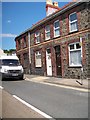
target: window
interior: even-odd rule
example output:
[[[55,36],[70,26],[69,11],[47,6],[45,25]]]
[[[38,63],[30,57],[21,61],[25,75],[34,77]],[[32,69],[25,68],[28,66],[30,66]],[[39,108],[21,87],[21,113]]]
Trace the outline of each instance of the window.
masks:
[[[19,54],[18,57],[21,64],[21,56]]]
[[[59,21],[60,20],[54,22],[54,37],[60,36],[60,26]]]
[[[46,26],[45,31],[45,36],[46,40],[50,39],[50,26],[48,26],[50,25]]]
[[[41,55],[40,51],[37,51],[35,54],[35,67],[41,67],[42,66],[41,63]]]
[[[69,47],[69,65],[72,66],[82,66],[81,60],[82,62],[81,56],[82,52],[81,54],[81,48],[80,43],[73,43],[75,44],[70,44]]]
[[[21,49],[21,40],[18,40],[18,50]]]
[[[40,34],[38,30],[35,34],[35,39],[36,43],[40,43]]]
[[[23,45],[24,49],[27,45],[26,42],[26,35],[24,38],[24,47]]]
[[[71,14],[70,14],[69,18],[69,22],[70,32],[73,32],[78,30],[77,20],[77,16],[76,12]]]
[[[29,54],[25,53],[23,55],[24,62],[22,63],[24,63],[24,67],[28,66],[29,62],[28,59],[28,55]]]

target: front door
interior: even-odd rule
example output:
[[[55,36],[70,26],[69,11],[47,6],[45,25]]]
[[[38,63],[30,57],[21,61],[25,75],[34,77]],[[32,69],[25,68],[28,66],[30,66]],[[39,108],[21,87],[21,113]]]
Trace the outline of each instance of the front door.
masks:
[[[52,76],[52,69],[51,56],[51,51],[52,50],[48,49],[46,51],[46,62],[47,70],[47,74],[48,76]]]
[[[56,58],[56,66],[57,76],[60,77],[62,76],[61,65],[61,55],[60,46],[58,45],[59,46],[55,46],[55,50]]]

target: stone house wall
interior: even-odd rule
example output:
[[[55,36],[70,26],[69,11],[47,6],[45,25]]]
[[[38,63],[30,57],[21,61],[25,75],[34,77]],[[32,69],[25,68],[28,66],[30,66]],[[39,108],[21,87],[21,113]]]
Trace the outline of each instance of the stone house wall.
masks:
[[[62,64],[61,62],[62,72],[62,77],[69,78],[79,78],[84,77],[82,78],[87,78],[88,74],[87,69],[88,71],[88,49],[87,51],[88,41],[85,40],[88,38],[86,38],[88,31],[88,30],[90,27],[88,25],[88,7],[86,3],[82,3],[78,6],[74,7],[74,8],[67,11],[52,19],[46,22],[40,26],[32,30],[31,33],[31,67],[32,74],[47,75],[46,60],[46,49],[49,48],[51,49],[52,59],[51,57],[52,63],[52,72],[53,76],[57,76],[56,71],[56,64],[54,47],[57,45],[60,45],[61,47],[61,58]],[[82,46],[82,51],[83,57],[82,61],[83,67],[83,74],[82,76],[81,67],[69,67],[69,55],[68,46],[69,44],[74,42],[78,42],[80,41],[80,37],[82,37],[83,41]],[[78,31],[74,33],[69,33],[69,15],[74,12],[78,13],[77,14],[78,24]],[[38,51],[36,50],[40,50],[42,54],[42,67],[40,68],[35,68],[35,51]],[[55,20],[59,20],[58,19],[60,20],[60,37],[56,38],[52,37],[54,36],[53,29],[53,24]],[[51,31],[51,39],[47,41],[45,41],[45,27],[46,25],[50,25]],[[37,31],[35,30],[39,30],[40,32],[41,38],[41,42],[39,44],[35,44],[35,42],[34,33]]]
[[[24,73],[29,73],[30,69],[29,56],[29,47],[28,38],[28,34],[26,33],[22,35],[15,39],[16,43],[16,53],[19,58],[20,62],[22,65],[24,69]],[[26,37],[26,46],[24,46],[24,37]],[[27,54],[27,57],[24,61],[24,55]],[[19,45],[19,41],[20,43],[20,48]],[[27,64],[25,62],[26,60]]]
[[[17,55],[20,59],[20,61],[24,68],[25,72],[25,73],[29,73],[34,74],[43,75],[47,76],[46,57],[46,52],[47,48],[50,48],[51,52],[52,71],[52,76],[56,76],[57,77],[56,63],[56,59],[55,57],[56,55],[55,50],[55,46],[59,45],[61,49],[61,71],[62,77],[67,78],[90,78],[90,38],[90,18],[89,20],[90,14],[90,2],[81,2],[79,5],[75,6],[74,6],[66,11],[62,12],[54,17],[52,17],[49,19],[47,19],[48,17],[45,18],[46,21],[39,25],[38,26],[39,21],[37,24],[37,27],[34,27],[24,33],[23,33],[15,39],[16,43],[16,49]],[[82,38],[82,56],[83,74],[81,71],[81,67],[70,67],[69,64],[69,53],[68,46],[70,43],[79,42],[80,42],[80,38]],[[74,12],[78,13],[77,14],[78,26],[78,31],[71,33],[69,31],[69,15]],[[53,27],[54,23],[57,20],[61,21],[60,22],[60,36],[55,38],[54,37],[54,31]],[[35,67],[35,52],[39,50],[41,53],[41,57],[42,67]],[[48,25],[50,25],[50,32],[51,32],[50,36],[50,40],[45,41],[45,27]],[[40,33],[40,43],[38,44],[35,43],[35,33],[38,29]],[[29,47],[28,32],[30,32],[30,50],[31,58],[31,62],[30,64],[29,57]],[[27,65],[24,66],[24,54],[27,53]],[[27,45],[24,49],[23,45],[24,39],[23,41],[24,36],[26,36]],[[19,47],[19,42],[17,41],[21,41]],[[65,9],[64,7],[63,9]],[[43,21],[42,19],[41,21]]]

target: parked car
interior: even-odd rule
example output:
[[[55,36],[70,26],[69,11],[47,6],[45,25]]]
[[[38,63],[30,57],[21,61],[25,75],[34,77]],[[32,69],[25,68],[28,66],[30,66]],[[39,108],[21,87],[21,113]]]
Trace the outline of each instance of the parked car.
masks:
[[[2,77],[2,79],[7,78],[14,78],[23,79],[24,73],[23,67],[22,66],[19,61],[19,58],[16,56],[0,56],[0,73]]]

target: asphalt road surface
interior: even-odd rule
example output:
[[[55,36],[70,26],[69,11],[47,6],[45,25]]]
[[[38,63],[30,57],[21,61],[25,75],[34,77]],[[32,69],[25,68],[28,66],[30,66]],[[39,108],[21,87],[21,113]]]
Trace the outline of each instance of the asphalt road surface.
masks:
[[[2,85],[6,91],[10,93],[11,95],[15,95],[22,99],[28,103],[32,105],[42,111],[49,115],[53,118],[88,118],[88,93],[86,92],[64,88],[53,86],[48,85],[24,80],[16,80],[12,81],[13,80],[9,81],[3,81]]]

